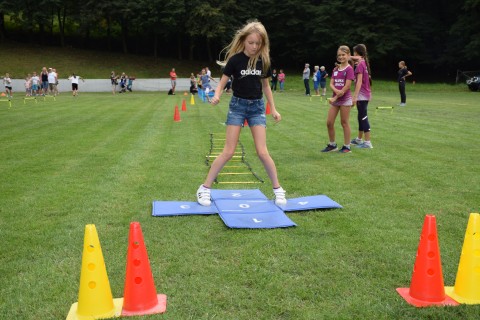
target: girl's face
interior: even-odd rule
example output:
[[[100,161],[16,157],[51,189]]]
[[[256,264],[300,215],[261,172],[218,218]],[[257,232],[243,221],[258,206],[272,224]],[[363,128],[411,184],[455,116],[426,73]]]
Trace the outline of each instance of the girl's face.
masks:
[[[262,40],[259,34],[257,33],[251,33],[251,34],[247,36],[244,42],[244,46],[245,46],[244,52],[248,57],[252,57],[257,55],[262,45]]]
[[[341,50],[338,50],[337,53],[337,61],[342,64],[343,63],[347,62],[350,56],[350,55],[345,52]]]
[[[404,64],[400,63],[398,65],[400,69],[404,67]]]

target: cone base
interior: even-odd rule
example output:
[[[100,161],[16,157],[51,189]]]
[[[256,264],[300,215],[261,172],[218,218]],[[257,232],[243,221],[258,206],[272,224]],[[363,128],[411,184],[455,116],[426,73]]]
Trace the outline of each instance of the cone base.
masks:
[[[157,294],[157,297],[158,301],[157,305],[149,309],[137,311],[126,310],[122,310],[121,315],[124,316],[133,316],[142,315],[155,314],[164,313],[166,310],[167,300],[167,296],[164,294]]]
[[[397,288],[396,290],[406,301],[408,303],[416,307],[424,307],[437,305],[438,306],[457,306],[460,304],[459,303],[450,297],[446,295],[444,299],[440,301],[433,302],[429,301],[420,300],[410,296],[410,288]]]
[[[87,320],[102,319],[106,319],[120,316],[122,312],[123,302],[123,298],[116,298],[118,299],[113,299],[114,309],[110,312],[104,314],[90,315],[81,315],[77,314],[78,306],[78,302],[73,303],[67,316],[66,320]]]
[[[463,297],[459,295],[455,292],[454,287],[445,287],[445,292],[452,298],[459,303],[464,304],[480,304],[480,294],[480,290],[477,294],[477,295],[479,298],[479,299],[471,299]]]

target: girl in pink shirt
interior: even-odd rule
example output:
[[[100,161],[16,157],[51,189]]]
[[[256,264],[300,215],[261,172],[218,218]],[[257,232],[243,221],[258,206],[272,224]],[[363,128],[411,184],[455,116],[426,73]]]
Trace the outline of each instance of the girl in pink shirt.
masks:
[[[351,152],[350,147],[350,139],[351,131],[349,123],[349,116],[352,105],[352,98],[350,90],[352,80],[354,80],[354,71],[352,67],[349,63],[350,57],[350,50],[348,46],[341,45],[337,51],[337,59],[338,63],[336,67],[334,68],[330,82],[330,87],[333,92],[333,97],[329,99],[331,105],[327,117],[327,125],[329,140],[329,142],[326,148],[321,151],[324,152],[330,152],[338,150],[335,140],[335,130],[334,126],[337,115],[340,113],[341,124],[344,132],[344,144],[339,153],[347,153]]]

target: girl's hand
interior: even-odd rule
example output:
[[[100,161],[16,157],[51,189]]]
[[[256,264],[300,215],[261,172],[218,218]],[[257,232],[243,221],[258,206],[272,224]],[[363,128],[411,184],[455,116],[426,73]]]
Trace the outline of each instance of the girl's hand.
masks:
[[[273,113],[272,111],[272,116],[277,124],[279,122],[282,120],[281,114],[276,111],[274,111]]]
[[[219,103],[220,99],[216,96],[215,96],[210,99],[210,103],[213,105],[217,105]]]

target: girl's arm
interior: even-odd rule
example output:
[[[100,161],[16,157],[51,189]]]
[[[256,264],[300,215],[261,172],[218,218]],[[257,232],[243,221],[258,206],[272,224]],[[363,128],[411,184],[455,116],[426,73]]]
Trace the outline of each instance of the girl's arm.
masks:
[[[266,97],[271,109],[271,112],[272,116],[275,120],[277,122],[281,121],[281,115],[276,110],[275,104],[273,99],[273,95],[270,87],[269,78],[263,78],[261,79],[262,85],[262,89],[265,96]]]
[[[213,96],[211,100],[210,98],[211,104],[215,105],[219,103],[220,102],[220,98],[229,79],[229,77],[224,74],[223,74],[215,91],[214,98]]]
[[[352,98],[352,102],[353,106],[355,106],[357,101],[358,95],[362,85],[363,79],[363,74],[358,72],[356,80],[354,93]]]
[[[330,80],[330,85],[329,85],[331,89],[335,94],[335,95],[340,96],[344,95],[342,91],[337,89],[334,85],[334,81],[333,76]]]

